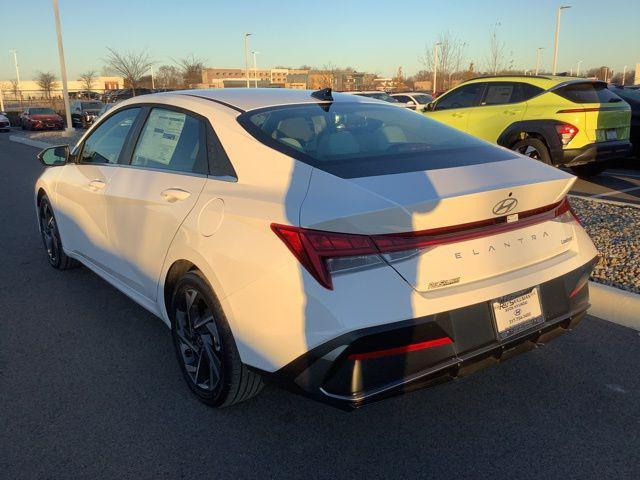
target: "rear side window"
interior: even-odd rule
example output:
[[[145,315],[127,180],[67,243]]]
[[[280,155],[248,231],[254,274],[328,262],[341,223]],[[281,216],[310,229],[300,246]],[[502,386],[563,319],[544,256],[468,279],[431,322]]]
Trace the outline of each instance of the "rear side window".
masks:
[[[513,154],[410,110],[382,104],[335,102],[331,104],[311,104],[271,107],[247,112],[238,117],[239,123],[260,142],[312,166],[343,178],[363,177],[487,163],[514,158]]]
[[[463,108],[476,106],[484,89],[485,83],[474,83],[460,87],[459,87],[448,93],[438,100],[435,107],[435,110],[441,110]]]
[[[481,105],[498,105],[523,102],[545,91],[538,87],[524,83],[518,82],[496,82],[494,83],[488,83]]]
[[[576,83],[565,86],[555,90],[554,93],[572,102],[581,104],[596,103],[610,103],[622,101],[619,97],[608,89],[604,83],[582,82],[584,83]]]
[[[149,114],[133,154],[131,165],[191,173],[207,173],[206,154],[206,138],[202,123],[199,119],[181,112],[159,108],[153,108]]]
[[[130,108],[115,113],[99,125],[91,134],[84,143],[80,159],[80,163],[109,163],[113,164],[118,163],[118,159],[123,146],[131,128],[140,110],[139,108]]]

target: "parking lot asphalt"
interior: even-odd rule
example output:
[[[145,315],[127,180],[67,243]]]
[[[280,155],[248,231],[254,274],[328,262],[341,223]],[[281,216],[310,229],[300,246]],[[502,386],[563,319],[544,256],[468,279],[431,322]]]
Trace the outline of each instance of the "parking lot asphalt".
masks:
[[[383,401],[348,414],[268,385],[256,399],[225,410],[213,410],[194,399],[184,383],[173,352],[169,332],[161,322],[85,268],[59,273],[48,266],[36,228],[32,186],[41,169],[34,157],[36,149],[8,141],[8,136],[0,134],[0,245],[0,478],[383,478],[530,478],[631,479],[640,477],[640,336],[637,332],[590,316],[576,329],[549,344],[469,377]]]
[[[622,168],[614,168],[607,170],[601,174],[589,179],[578,179],[572,189],[572,194],[581,196],[632,204],[640,206],[640,164],[638,169]]]

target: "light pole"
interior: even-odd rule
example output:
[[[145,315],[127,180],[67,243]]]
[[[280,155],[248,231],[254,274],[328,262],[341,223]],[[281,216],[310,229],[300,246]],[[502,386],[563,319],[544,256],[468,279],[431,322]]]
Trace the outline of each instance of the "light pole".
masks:
[[[4,112],[4,102],[2,88],[0,88],[0,112]]]
[[[535,75],[537,76],[539,72],[540,61],[541,55],[541,51],[545,48],[543,47],[538,47],[536,51],[536,62]]]
[[[249,78],[248,55],[248,37],[252,34],[250,33],[245,33],[244,36],[244,51],[245,67],[246,87],[248,88],[250,87]]]
[[[438,57],[438,48],[441,44],[441,42],[438,42],[434,44],[434,58],[433,79],[433,87],[432,85],[433,94],[435,94],[437,89],[436,90],[437,84],[437,79]]]
[[[627,65],[625,65],[623,69],[622,80],[622,84],[621,84],[624,88],[625,82],[626,73],[627,69]]]
[[[10,53],[12,53],[14,58],[14,62],[16,73],[17,86],[18,90],[18,94],[20,98],[21,107],[22,109],[22,94],[20,81],[19,66],[17,56],[17,50],[13,49],[15,50],[10,50]]]
[[[570,4],[565,6],[559,6],[557,10],[556,27],[554,46],[553,69],[551,74],[556,75],[557,71],[557,62],[558,48],[560,29],[561,11],[565,9],[571,8]]]
[[[256,55],[260,53],[261,52],[256,51],[252,51],[253,59],[253,64],[255,87],[256,89],[258,86],[257,65]]]
[[[580,73],[580,67],[582,62],[583,64],[583,61],[581,60],[577,62],[576,78],[577,77],[579,77]]]
[[[62,41],[60,19],[58,5],[58,0],[52,0],[54,12],[56,28],[59,57],[63,90],[63,98],[66,115],[67,127],[65,132],[70,133],[74,131],[72,125],[69,100],[67,81],[67,75]]]
[[[153,66],[151,66],[150,69],[151,77],[151,81],[152,89],[156,90],[155,89],[154,72]]]

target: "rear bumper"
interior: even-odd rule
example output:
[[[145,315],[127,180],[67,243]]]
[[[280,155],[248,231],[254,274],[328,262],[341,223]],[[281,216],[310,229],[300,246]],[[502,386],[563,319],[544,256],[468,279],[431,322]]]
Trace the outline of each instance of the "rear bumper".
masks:
[[[589,144],[577,149],[566,149],[562,150],[562,158],[560,163],[565,166],[577,166],[595,162],[606,161],[616,159],[623,158],[629,155],[632,149],[631,141],[626,140],[620,140]]]
[[[532,328],[502,340],[498,338],[490,302],[484,302],[458,309],[399,322],[356,330],[342,335],[314,348],[274,373],[259,371],[263,375],[297,392],[343,409],[352,409],[394,395],[436,384],[446,380],[461,376],[506,359],[550,340],[580,322],[588,307],[588,279],[597,259],[593,259],[582,267],[540,285],[540,298],[545,322]],[[428,347],[385,356],[374,356],[371,352],[400,350],[410,344],[432,345]]]

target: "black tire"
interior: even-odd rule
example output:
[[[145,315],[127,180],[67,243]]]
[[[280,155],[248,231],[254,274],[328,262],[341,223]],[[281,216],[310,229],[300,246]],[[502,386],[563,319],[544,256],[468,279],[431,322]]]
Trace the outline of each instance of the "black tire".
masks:
[[[26,130],[25,124],[23,120],[21,120],[20,125],[21,123],[21,128],[22,130]]]
[[[536,138],[528,137],[513,144],[511,149],[531,158],[538,160],[546,164],[552,165],[549,150],[544,142]]]
[[[261,377],[242,363],[230,328],[218,300],[207,282],[198,271],[189,271],[176,284],[171,300],[170,313],[173,340],[177,359],[186,382],[191,390],[199,400],[210,406],[223,408],[244,401],[258,394],[263,386]]]
[[[66,270],[78,266],[78,262],[65,254],[60,237],[53,209],[47,196],[43,195],[38,204],[38,211],[40,230],[43,243],[50,265],[59,270]]]
[[[608,167],[608,165],[601,163],[591,163],[588,164],[571,167],[571,169],[578,177],[587,178],[595,176],[600,174],[605,171]]]

